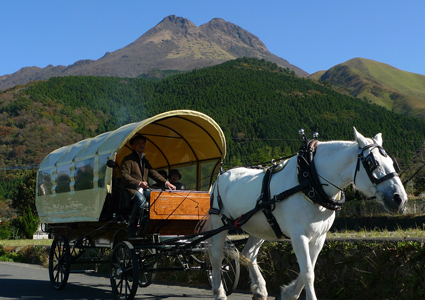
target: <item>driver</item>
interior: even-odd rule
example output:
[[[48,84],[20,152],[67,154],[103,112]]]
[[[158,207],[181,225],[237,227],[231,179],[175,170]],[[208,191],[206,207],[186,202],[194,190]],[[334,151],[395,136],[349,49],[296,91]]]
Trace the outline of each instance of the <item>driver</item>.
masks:
[[[124,158],[121,163],[121,185],[130,191],[132,200],[134,200],[133,208],[131,214],[128,235],[130,237],[135,237],[137,226],[137,222],[141,209],[143,209],[148,202],[150,195],[149,185],[147,181],[149,177],[156,181],[164,184],[167,189],[174,190],[177,188],[152,168],[152,167],[146,158],[144,152],[146,144],[146,139],[144,136],[137,134],[130,141],[130,145],[133,151],[133,152],[125,157]]]

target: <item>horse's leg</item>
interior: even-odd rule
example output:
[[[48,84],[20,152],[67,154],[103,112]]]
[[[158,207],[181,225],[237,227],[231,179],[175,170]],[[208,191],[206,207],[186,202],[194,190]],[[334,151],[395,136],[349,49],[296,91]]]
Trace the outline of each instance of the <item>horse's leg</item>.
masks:
[[[292,282],[288,285],[283,288],[284,294],[278,296],[276,299],[298,299],[305,284],[300,280],[300,276],[298,276],[297,279]],[[309,246],[310,259],[312,264],[313,270],[314,270],[318,257],[323,247],[324,243],[326,239],[326,233],[315,240],[310,241]]]
[[[251,264],[248,266],[249,270],[249,275],[251,279],[251,290],[253,294],[253,300],[266,300],[268,295],[266,287],[266,283],[261,273],[257,263],[257,256],[260,248],[264,241],[250,235],[242,252],[242,254],[250,260]]]
[[[317,259],[322,249],[326,239],[326,233],[317,238],[317,239],[310,241],[310,256],[313,268],[314,270],[317,260]]]
[[[281,293],[274,299],[276,300],[294,300],[298,299],[304,286],[300,278],[300,276],[297,277],[297,278],[288,285],[282,287]]]
[[[303,287],[305,286],[306,294],[306,300],[317,300],[315,293],[314,286],[314,266],[311,255],[309,241],[307,237],[303,236],[297,238],[292,238],[292,245],[297,258],[300,269],[299,277],[289,285],[283,288],[282,293],[275,299],[289,300],[293,300],[298,299]],[[314,255],[318,255],[319,251],[316,253],[315,251]]]
[[[224,231],[218,234],[217,234],[212,237],[212,245],[210,251],[210,256],[212,268],[213,279],[212,286],[213,292],[216,296],[215,300],[226,300],[227,298],[222,282],[221,277],[222,262],[224,257],[224,245],[227,234],[227,231]]]

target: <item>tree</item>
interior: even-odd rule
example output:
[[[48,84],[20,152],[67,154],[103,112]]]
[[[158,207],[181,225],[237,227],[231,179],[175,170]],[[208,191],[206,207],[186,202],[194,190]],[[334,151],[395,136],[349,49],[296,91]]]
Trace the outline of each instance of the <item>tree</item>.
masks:
[[[26,238],[30,239],[34,236],[33,235],[38,228],[38,226],[40,222],[38,215],[32,213],[31,209],[28,205],[28,207],[24,212],[22,217],[20,220],[20,228],[22,233]]]
[[[11,200],[6,200],[5,202],[1,201],[0,202],[0,220],[9,220],[16,216],[15,210],[11,208]]]
[[[36,186],[36,178],[37,170],[33,169],[26,175],[24,175],[23,181],[18,185],[17,190],[13,193],[12,198],[12,208],[16,209],[18,215],[23,216],[28,208],[32,215],[38,216],[35,204]]]

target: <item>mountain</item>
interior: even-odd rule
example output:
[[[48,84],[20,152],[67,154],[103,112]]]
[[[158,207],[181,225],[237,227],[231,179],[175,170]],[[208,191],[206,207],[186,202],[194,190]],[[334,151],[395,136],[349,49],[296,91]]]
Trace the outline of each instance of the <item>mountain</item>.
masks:
[[[303,128],[308,132],[318,131],[323,139],[352,139],[352,125],[369,137],[381,131],[388,140],[396,141],[400,140],[421,141],[425,139],[425,121],[397,114],[347,95],[343,95],[323,85],[307,79],[297,77],[287,69],[279,68],[275,63],[245,57],[218,65],[171,76],[157,82],[140,78],[131,78],[84,76],[53,77],[46,81],[33,82],[23,86],[19,86],[0,92],[0,165],[5,167],[38,164],[48,152],[67,144],[117,128],[128,123],[135,122],[166,111],[177,109],[194,109],[208,114],[220,124],[228,140],[228,158],[236,157],[242,161],[249,161],[249,157],[259,148],[266,145],[296,151],[299,146],[298,129]],[[387,149],[398,157],[407,156],[420,145],[390,142]]]
[[[425,138],[425,120],[394,113],[376,105],[372,105],[348,95],[341,94],[323,84],[296,76],[290,71],[267,61],[250,58],[243,58],[225,62],[219,65],[182,73],[157,81],[140,78],[129,78],[90,76],[53,77],[45,81],[31,82],[24,86],[17,86],[0,92],[0,200],[12,190],[16,177],[12,176],[13,169],[39,164],[48,153],[58,148],[117,128],[128,123],[136,122],[163,112],[178,109],[193,109],[211,116],[220,126],[225,134],[227,146],[226,166],[249,164],[295,153],[303,143],[297,131],[302,127],[308,136],[317,131],[320,135],[320,140],[353,140],[353,125],[364,135],[370,137],[382,131],[385,146],[398,160],[403,169],[417,149],[422,149]]]
[[[355,58],[341,64],[337,65],[326,71],[316,72],[308,77],[323,82],[327,82],[331,83],[345,92],[353,96],[384,107],[392,111],[417,117],[425,118],[425,76],[400,70],[390,65],[363,58]]]
[[[0,90],[20,84],[25,84],[30,81],[43,80],[53,77],[76,75],[135,77],[155,69],[162,70],[179,70],[184,71],[203,68],[241,57],[251,57],[268,60],[275,63],[279,66],[293,70],[299,76],[308,76],[306,72],[275,55],[269,52],[259,38],[238,26],[219,18],[214,18],[209,22],[198,27],[187,19],[170,15],[135,41],[121,49],[112,52],[108,52],[101,58],[97,60],[81,60],[69,66],[54,66],[50,65],[44,68],[34,67],[26,67],[12,74],[0,76]]]

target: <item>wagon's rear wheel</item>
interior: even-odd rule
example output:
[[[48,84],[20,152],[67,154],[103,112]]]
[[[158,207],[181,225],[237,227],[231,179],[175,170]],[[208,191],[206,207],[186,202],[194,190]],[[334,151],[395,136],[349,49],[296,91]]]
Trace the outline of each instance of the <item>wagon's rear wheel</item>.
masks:
[[[137,291],[139,278],[139,267],[136,253],[132,244],[126,241],[120,243],[114,248],[111,259],[111,271],[110,278],[112,290],[115,299],[122,299],[129,300],[133,299]]]
[[[142,287],[146,287],[150,285],[153,281],[155,277],[156,273],[155,271],[157,268],[157,264],[158,264],[155,257],[157,250],[154,248],[151,249],[142,249],[139,254],[139,264],[140,268],[139,279],[139,286]]]
[[[224,257],[222,262],[221,275],[221,279],[227,296],[231,295],[237,287],[239,281],[240,275],[240,263],[239,258],[236,254],[231,256],[231,253],[225,249],[224,252]],[[206,270],[208,281],[211,287],[213,286],[212,277],[212,266],[209,257],[207,253],[205,262],[206,264]],[[227,244],[226,248],[229,249],[234,246],[228,246]]]
[[[49,260],[49,273],[50,281],[52,285],[55,289],[60,290],[64,288],[68,280],[70,269],[71,259],[70,248],[68,240],[65,236],[61,235],[53,239],[52,245],[50,249]]]

